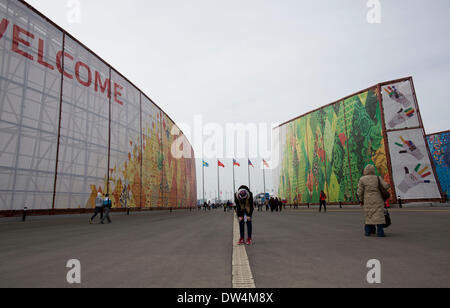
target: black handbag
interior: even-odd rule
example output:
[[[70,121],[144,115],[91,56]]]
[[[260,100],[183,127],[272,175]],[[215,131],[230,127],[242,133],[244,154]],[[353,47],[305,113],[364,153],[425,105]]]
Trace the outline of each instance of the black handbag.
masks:
[[[385,201],[389,200],[390,196],[390,194],[388,190],[383,187],[383,185],[381,185],[380,179],[381,178],[377,177],[378,181],[378,186],[383,199],[383,201]]]
[[[390,215],[388,210],[386,209],[385,208],[384,214],[386,222],[386,224],[382,227],[387,228],[392,225],[392,223]]]

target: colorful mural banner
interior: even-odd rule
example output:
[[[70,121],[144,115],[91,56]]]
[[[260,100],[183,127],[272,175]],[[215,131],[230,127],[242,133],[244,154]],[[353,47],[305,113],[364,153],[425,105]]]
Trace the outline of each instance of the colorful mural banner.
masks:
[[[0,168],[1,182],[0,211],[21,210],[26,206],[31,210],[66,209],[90,209],[95,207],[95,198],[98,193],[110,193],[114,208],[190,207],[196,205],[196,177],[194,153],[191,146],[183,134],[167,115],[128,80],[84,46],[47,19],[20,1],[0,0],[0,129]]]
[[[278,155],[281,162],[274,172],[277,194],[291,203],[307,204],[319,202],[319,194],[322,189],[328,196],[328,202],[358,202],[356,194],[358,181],[363,175],[363,171],[368,164],[375,165],[377,174],[390,184],[391,200],[399,198],[406,200],[436,200],[441,198],[438,181],[430,160],[413,86],[412,78],[405,78],[395,81],[382,83],[352,96],[321,108],[277,127],[274,131],[274,140],[278,141],[274,150]],[[429,138],[430,148],[437,149],[433,156],[439,166],[435,169],[440,172],[446,191],[448,191],[448,164],[446,143],[448,139],[448,134]]]
[[[318,203],[321,189],[327,194],[329,202],[357,202],[356,187],[366,165],[371,164],[376,165],[377,173],[390,183],[386,157],[380,106],[375,87],[374,89],[328,106],[299,118],[277,129],[281,146],[280,157],[280,169],[274,172],[278,185],[278,195],[292,203]]]
[[[427,136],[429,147],[437,175],[442,191],[449,196],[450,192],[450,131],[440,133]]]

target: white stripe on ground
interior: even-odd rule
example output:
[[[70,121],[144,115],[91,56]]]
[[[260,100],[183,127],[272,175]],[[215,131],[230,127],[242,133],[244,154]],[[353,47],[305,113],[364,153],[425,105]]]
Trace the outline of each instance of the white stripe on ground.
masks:
[[[232,284],[233,288],[256,288],[246,251],[245,245],[240,246],[236,244],[240,240],[239,224],[236,215],[234,219],[233,238],[233,246],[232,269]]]

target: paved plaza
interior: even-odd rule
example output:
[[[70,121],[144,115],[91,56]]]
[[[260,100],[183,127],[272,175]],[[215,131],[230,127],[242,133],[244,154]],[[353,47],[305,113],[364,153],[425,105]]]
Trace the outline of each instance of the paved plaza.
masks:
[[[167,211],[112,215],[113,224],[88,224],[89,215],[42,217],[30,217],[25,224],[18,218],[0,220],[0,287],[74,287],[66,282],[67,260],[76,259],[81,262],[82,283],[77,287],[158,287],[181,288],[232,288],[233,231],[234,219],[233,214],[217,210],[209,212]],[[280,213],[254,212],[254,245],[245,248],[256,288],[327,287],[374,287],[367,283],[366,276],[369,270],[366,266],[368,260],[376,259],[381,262],[382,287],[450,287],[450,208],[425,208],[391,209],[393,224],[386,232],[387,238],[363,237],[363,212],[358,208],[331,209],[325,214],[313,209],[286,210]]]

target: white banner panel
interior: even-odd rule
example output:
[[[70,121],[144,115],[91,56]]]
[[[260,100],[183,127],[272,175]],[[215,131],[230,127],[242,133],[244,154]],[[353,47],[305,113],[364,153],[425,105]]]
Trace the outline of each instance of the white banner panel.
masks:
[[[95,208],[94,202],[98,192],[104,193],[108,166],[109,93],[109,67],[79,44],[66,36],[65,45],[63,96],[58,174],[56,193],[55,208],[60,209]]]
[[[388,135],[393,176],[394,181],[397,194],[401,199],[429,199],[441,197],[435,176],[429,158],[422,129],[412,129],[403,131],[389,132]]]
[[[30,209],[49,209],[52,205],[58,128],[61,76],[57,68],[57,55],[62,47],[62,32],[17,1],[0,0],[0,138],[1,142],[0,149],[0,210],[21,210],[26,206]]]
[[[109,191],[114,207],[150,207],[163,206],[164,189],[175,201],[175,205],[184,206],[188,201],[195,204],[196,194],[195,163],[193,159],[182,159],[171,167],[168,154],[170,142],[161,111],[149,99],[144,99],[144,107],[141,106],[141,93],[133,85],[75,40],[66,35],[48,20],[17,0],[0,0],[0,211],[21,210],[26,206],[31,210],[51,209],[54,200],[56,209],[93,209],[97,193]],[[141,177],[141,166],[147,175]],[[165,135],[167,148],[163,148]],[[143,185],[146,193],[140,192]],[[169,192],[168,180],[172,188]],[[162,170],[166,172],[165,179]]]
[[[382,88],[383,106],[385,117],[386,129],[389,130],[420,127],[418,117],[417,106],[414,98],[412,85],[410,81],[405,81],[381,87]]]
[[[142,188],[143,186],[142,197],[143,195],[142,206],[147,208],[154,207],[158,207],[158,203],[162,197],[160,194],[160,187],[162,180],[162,158],[161,153],[162,149],[161,140],[161,110],[148,99],[144,96],[142,96],[142,127],[143,151]]]
[[[130,83],[113,70],[112,75],[111,124],[110,176],[110,185],[109,190],[112,195],[113,207],[125,208],[126,207],[140,207],[140,192],[141,178],[140,174],[141,164],[141,139],[140,116],[140,92]]]

